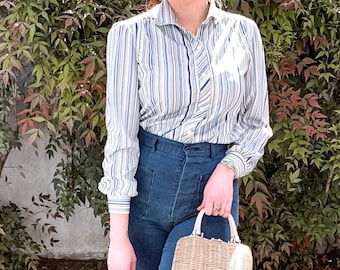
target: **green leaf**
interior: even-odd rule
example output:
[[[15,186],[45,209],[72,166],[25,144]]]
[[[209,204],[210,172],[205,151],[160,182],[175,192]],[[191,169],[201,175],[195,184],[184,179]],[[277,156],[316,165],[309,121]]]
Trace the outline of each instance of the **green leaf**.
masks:
[[[281,74],[280,69],[277,63],[277,62],[274,61],[272,64],[273,64],[273,67],[279,77],[280,80],[281,78]]]
[[[33,121],[40,122],[44,122],[47,120],[43,117],[33,117],[31,118]]]
[[[33,42],[34,36],[36,32],[36,27],[35,25],[31,25],[30,27],[29,34],[28,42],[31,43]]]
[[[46,46],[42,44],[40,44],[39,47],[40,51],[46,56],[49,56],[49,54],[48,50]]]
[[[36,83],[39,83],[41,80],[43,74],[43,70],[42,66],[38,65],[36,65],[33,70],[33,75],[35,72],[36,76]]]
[[[41,14],[44,19],[48,22],[50,22],[50,20],[49,16],[46,11],[42,11],[42,13]]]
[[[289,178],[290,179],[293,184],[295,180],[296,182],[296,178],[297,179],[301,180],[298,178],[300,174],[300,168],[295,171],[296,172],[290,173]]]

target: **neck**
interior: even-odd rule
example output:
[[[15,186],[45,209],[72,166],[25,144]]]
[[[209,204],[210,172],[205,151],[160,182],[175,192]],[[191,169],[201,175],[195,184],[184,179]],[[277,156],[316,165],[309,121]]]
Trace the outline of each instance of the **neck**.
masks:
[[[206,18],[209,10],[209,2],[206,0],[167,0],[172,9],[180,25],[196,35],[199,27]]]

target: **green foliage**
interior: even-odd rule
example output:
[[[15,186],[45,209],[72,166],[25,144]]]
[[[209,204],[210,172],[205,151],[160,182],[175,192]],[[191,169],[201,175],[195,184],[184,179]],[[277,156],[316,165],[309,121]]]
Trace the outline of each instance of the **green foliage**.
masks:
[[[18,137],[16,133],[13,130],[6,121],[6,117],[10,111],[11,106],[13,106],[13,103],[11,99],[7,100],[3,97],[0,97],[0,120],[1,118],[0,127],[0,155],[6,155],[6,154],[10,148],[17,145],[17,141]]]
[[[292,174],[286,171],[279,171],[272,175],[267,186],[269,196],[270,206],[262,212],[263,218],[260,218],[256,211],[247,211],[245,220],[241,222],[241,231],[243,241],[251,245],[255,256],[256,269],[311,269],[309,267],[314,264],[318,253],[319,244],[324,244],[326,239],[330,237],[334,239],[335,235],[340,229],[340,215],[338,203],[340,196],[339,190],[334,186],[326,193],[323,186],[319,184],[319,176],[304,169],[301,173],[307,177],[297,181]],[[249,200],[242,201],[242,206],[249,209]]]
[[[59,242],[59,240],[54,238],[51,234],[57,234],[57,227],[47,221],[51,219],[55,220],[59,218],[63,218],[64,216],[63,211],[58,199],[53,201],[50,194],[44,194],[40,193],[37,197],[33,196],[31,200],[34,207],[34,209],[30,208],[22,208],[25,212],[25,217],[28,219],[33,219],[37,214],[44,213],[45,215],[45,219],[42,219],[41,215],[35,219],[31,225],[35,231],[40,231],[41,235],[47,234],[51,236],[48,243],[41,239],[39,245],[45,249],[46,249],[50,246],[53,247],[55,243]]]
[[[86,140],[87,144],[97,139],[97,135],[94,131],[95,128],[100,129],[98,136],[102,139],[105,135],[105,127],[103,118],[105,70],[104,58],[105,46],[105,35],[108,30],[108,26],[114,17],[114,13],[112,9],[93,2],[88,3],[84,1],[12,1],[7,15],[0,24],[0,37],[2,41],[0,47],[0,67],[5,87],[17,79],[14,70],[22,70],[21,61],[29,61],[34,63],[33,73],[36,81],[28,87],[28,96],[24,97],[27,108],[20,113],[22,119],[18,122],[22,128],[22,133],[30,136],[28,140],[32,142],[42,135],[41,127],[45,126],[53,133],[65,128],[72,134],[75,123],[80,124],[83,131],[81,137]]]
[[[22,62],[32,62],[35,80],[28,88],[24,98],[25,109],[18,113],[21,134],[28,137],[28,142],[33,143],[38,138],[44,135],[42,129],[47,128],[51,135],[51,142],[47,150],[49,156],[53,155],[53,151],[58,151],[57,146],[62,147],[66,154],[66,159],[60,162],[53,182],[67,219],[72,215],[75,205],[88,201],[93,208],[95,215],[102,215],[102,220],[105,225],[107,218],[105,198],[97,190],[97,184],[101,170],[101,150],[106,133],[104,117],[106,71],[104,62],[106,35],[113,21],[122,19],[141,9],[141,6],[130,9],[130,2],[116,1],[109,1],[110,7],[96,1],[6,1],[0,2],[6,14],[0,23],[0,73],[4,86],[14,92],[17,81],[17,76],[22,69]],[[6,140],[10,137],[7,133]]]
[[[11,113],[11,111],[15,105],[15,99],[12,95],[12,92],[4,88],[4,84],[0,82],[0,176],[7,158],[12,149],[15,148],[20,149],[21,145],[19,139],[17,130],[7,121]]]
[[[36,254],[40,253],[42,248],[46,249],[60,241],[50,235],[58,233],[56,227],[47,221],[52,218],[54,220],[58,218],[63,218],[63,214],[60,208],[58,201],[53,201],[50,195],[41,193],[36,197],[38,198],[32,197],[32,207],[28,208],[20,208],[15,204],[11,202],[0,207],[0,270],[10,270],[21,269],[36,270],[39,263],[39,258]],[[47,234],[51,236],[48,243],[45,243],[43,239],[38,243],[27,233],[26,228],[23,224],[42,212],[46,214],[45,219],[42,220],[41,216],[35,219],[31,225],[36,231],[40,231],[41,234]]]
[[[319,250],[318,245],[339,235],[340,161],[340,100],[339,89],[340,67],[340,21],[339,6],[336,0],[303,0],[299,1],[277,0],[226,0],[224,5],[229,11],[241,13],[255,20],[261,31],[266,57],[270,103],[271,125],[275,134],[268,144],[265,155],[252,174],[243,178],[241,188],[241,230],[244,241],[253,247],[256,269],[312,269],[319,255],[327,256],[328,250]],[[140,12],[145,8],[140,1],[123,0],[105,1],[57,0],[29,1],[1,1],[5,16],[0,23],[0,72],[4,89],[15,91],[17,76],[26,60],[32,63],[35,80],[25,95],[25,108],[19,115],[19,123],[22,133],[29,136],[28,141],[33,142],[43,134],[42,128],[47,127],[51,134],[50,145],[46,148],[49,156],[61,148],[66,157],[58,165],[53,181],[55,189],[66,218],[72,216],[75,205],[88,204],[94,209],[94,214],[102,216],[102,224],[107,224],[106,202],[104,196],[97,191],[97,184],[101,177],[102,152],[106,134],[104,118],[106,72],[105,67],[105,43],[108,30],[112,23]]]
[[[340,252],[335,240],[340,232],[339,200],[340,196],[339,166],[340,162],[339,148],[340,110],[339,82],[340,70],[339,53],[340,49],[339,22],[339,8],[334,1],[323,0],[299,1],[230,1],[229,8],[253,18],[259,26],[262,36],[265,49],[270,97],[271,120],[274,136],[268,144],[265,156],[252,175],[243,178],[241,209],[243,240],[253,246],[256,269],[315,269],[319,255],[327,258],[329,250],[320,250],[320,245],[325,245],[327,239],[334,239],[333,252]],[[338,265],[334,258],[333,266]]]
[[[81,131],[76,128],[74,135],[67,133],[60,134],[59,138],[52,140],[51,138],[51,142],[47,147],[47,152],[51,155],[55,154],[53,148],[57,143],[61,147],[66,155],[66,159],[62,159],[58,165],[53,180],[54,188],[59,199],[64,214],[67,219],[73,215],[75,205],[89,204],[92,208],[95,216],[99,215],[101,218],[102,224],[108,227],[108,218],[106,196],[99,192],[97,185],[102,175],[102,168],[101,170],[103,144],[93,144],[86,146],[85,142],[77,139]]]
[[[31,236],[25,231],[25,228],[22,224],[23,219],[22,215],[22,211],[13,203],[8,203],[10,204],[0,207],[0,221],[1,219],[0,228],[0,269],[6,270],[10,270],[23,269],[26,261],[28,269],[36,269],[37,262],[37,258],[33,256],[31,257],[27,255],[27,252],[39,252],[40,248],[38,244],[32,240]]]

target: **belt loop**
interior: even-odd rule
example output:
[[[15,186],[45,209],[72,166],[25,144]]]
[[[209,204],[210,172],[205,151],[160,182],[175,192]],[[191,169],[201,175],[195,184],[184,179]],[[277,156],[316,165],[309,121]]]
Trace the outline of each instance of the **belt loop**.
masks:
[[[213,144],[212,143],[209,144],[210,148],[209,146],[210,150],[210,159],[212,159],[214,155],[214,154],[213,150],[214,152]]]
[[[156,138],[155,136],[152,141],[152,152],[155,152],[157,148],[156,148],[158,140],[157,136]]]

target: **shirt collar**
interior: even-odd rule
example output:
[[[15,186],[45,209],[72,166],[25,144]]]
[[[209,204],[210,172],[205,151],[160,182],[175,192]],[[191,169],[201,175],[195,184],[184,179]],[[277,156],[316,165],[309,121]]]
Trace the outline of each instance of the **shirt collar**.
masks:
[[[162,0],[158,7],[158,12],[156,13],[154,17],[156,18],[157,22],[156,21],[157,24],[162,26],[167,25],[179,25],[176,17],[167,0]],[[214,0],[210,0],[210,6],[207,17],[205,21],[206,22],[207,22],[212,19],[215,19],[215,21],[218,21],[220,14],[220,9],[215,5],[215,1]]]

